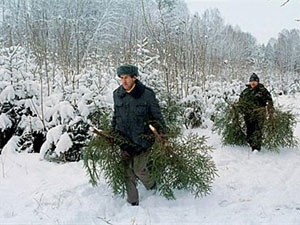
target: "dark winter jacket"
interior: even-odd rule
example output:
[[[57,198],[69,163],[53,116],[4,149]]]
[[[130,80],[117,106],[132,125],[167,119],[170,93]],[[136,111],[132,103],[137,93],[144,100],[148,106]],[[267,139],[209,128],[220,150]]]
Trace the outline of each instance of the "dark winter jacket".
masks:
[[[114,114],[112,120],[112,130],[118,133],[127,139],[131,142],[136,145],[135,149],[126,149],[129,153],[133,153],[142,151],[149,148],[154,144],[154,138],[148,124],[152,124],[160,133],[166,133],[166,127],[158,102],[152,89],[149,88],[142,84],[140,81],[136,80],[136,85],[133,90],[128,94],[122,85],[114,91],[113,97],[114,101]]]
[[[247,85],[247,88],[243,90],[240,96],[239,103],[239,107],[242,112],[243,113],[247,115],[248,114],[253,114],[253,111],[259,110],[259,108],[264,109],[267,105],[269,109],[270,108],[273,108],[273,103],[272,98],[270,93],[264,86],[264,85],[259,83],[254,89],[251,89],[250,85]]]

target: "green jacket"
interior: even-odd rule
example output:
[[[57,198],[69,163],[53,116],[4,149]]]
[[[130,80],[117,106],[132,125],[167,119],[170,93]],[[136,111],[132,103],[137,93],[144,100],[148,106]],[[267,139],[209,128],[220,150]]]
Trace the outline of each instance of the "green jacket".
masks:
[[[268,108],[273,108],[273,101],[270,93],[264,86],[264,85],[259,83],[254,89],[251,89],[250,85],[247,85],[247,88],[243,90],[240,96],[239,100],[239,104],[238,104],[241,111],[243,113],[246,115],[249,114],[247,115],[253,114],[253,110],[254,112],[260,108],[264,108],[268,105]]]
[[[161,133],[166,133],[166,126],[157,100],[155,94],[152,89],[147,87],[137,80],[136,85],[133,90],[128,94],[122,85],[114,91],[113,95],[114,103],[114,112],[111,125],[113,130],[134,144],[136,147],[133,149],[125,150],[132,153],[141,151],[149,148],[153,145],[154,141],[154,137],[148,125],[151,124]]]

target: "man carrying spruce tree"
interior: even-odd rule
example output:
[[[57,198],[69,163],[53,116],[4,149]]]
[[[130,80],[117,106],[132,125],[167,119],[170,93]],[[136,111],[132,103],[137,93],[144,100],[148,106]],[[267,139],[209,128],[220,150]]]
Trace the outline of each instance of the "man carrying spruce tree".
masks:
[[[244,115],[244,118],[247,130],[246,133],[247,137],[247,141],[251,147],[253,151],[261,151],[262,137],[263,133],[262,132],[263,127],[266,116],[266,107],[270,118],[273,114],[274,109],[273,107],[273,103],[271,95],[267,89],[265,88],[263,84],[259,83],[259,77],[254,73],[250,76],[249,83],[246,89],[242,91],[239,101],[239,107],[241,111]]]
[[[126,166],[126,181],[127,201],[132,205],[139,205],[139,199],[137,187],[137,178],[141,181],[147,189],[151,189],[155,188],[155,183],[151,178],[148,168],[148,158],[150,150],[154,142],[154,137],[149,127],[150,124],[155,127],[160,134],[164,134],[166,131],[166,126],[160,110],[159,104],[152,89],[149,88],[144,85],[137,79],[138,73],[138,67],[131,65],[124,65],[117,68],[117,73],[121,80],[122,85],[115,90],[113,95],[114,103],[114,112],[112,120],[112,130],[125,138],[128,141],[120,144],[122,152],[122,157]]]

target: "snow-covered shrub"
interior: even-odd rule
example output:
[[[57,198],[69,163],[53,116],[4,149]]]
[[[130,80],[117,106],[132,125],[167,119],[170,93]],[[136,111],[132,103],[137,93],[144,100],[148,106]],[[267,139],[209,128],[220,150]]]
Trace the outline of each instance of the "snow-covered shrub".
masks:
[[[64,158],[68,161],[77,161],[81,159],[82,157],[82,153],[83,149],[88,143],[91,137],[89,133],[89,129],[90,125],[84,121],[85,120],[79,118],[78,121],[74,122],[70,124],[69,125],[67,132],[72,142],[72,147],[64,153]]]
[[[180,101],[180,97],[170,90],[168,92],[167,87],[159,71],[154,69],[154,70],[140,73],[140,78],[143,83],[147,86],[153,89],[159,102],[164,119],[169,130],[170,135],[178,135],[183,127],[183,119],[184,109]]]
[[[6,144],[12,136],[13,134],[13,130],[12,128],[13,124],[11,120],[9,118],[5,113],[1,113],[0,116],[0,155],[2,149]]]
[[[88,117],[89,123],[93,126],[99,129],[104,130],[109,130],[111,125],[111,120],[113,112],[113,110],[108,106],[102,106],[100,107],[96,106],[91,112]]]
[[[23,133],[24,129],[24,128],[20,127],[19,124],[21,120],[22,116],[26,116],[31,114],[32,113],[30,109],[25,107],[25,105],[21,104],[19,105],[13,104],[9,102],[5,102],[5,103],[0,104],[0,148],[3,148],[5,145],[13,135],[17,135],[19,136]]]
[[[46,134],[46,132],[43,124],[40,118],[39,118],[35,115],[36,116],[29,115],[27,116],[23,115],[18,127],[20,127],[23,131],[20,137],[20,140],[18,144],[20,148],[19,147],[19,151],[26,151],[29,153],[39,153],[42,145],[45,140]]]
[[[48,130],[46,137],[46,140],[41,147],[41,152],[40,150],[41,157],[42,159],[46,159],[50,161],[56,161],[56,160],[60,161],[64,161],[63,159],[59,158],[61,155],[61,153],[63,153],[68,150],[72,147],[72,142],[70,138],[66,132],[66,129],[64,125],[58,125]]]
[[[87,124],[81,116],[79,116],[80,112],[70,102],[61,100],[64,98],[60,95],[53,95],[48,98],[45,105],[47,109],[45,115],[45,119],[47,124],[48,130],[45,141],[41,148],[41,157],[51,161],[76,161],[80,160],[81,156],[81,149],[84,145],[85,141],[89,139],[89,135],[87,134],[88,128]]]
[[[204,108],[203,104],[200,99],[197,99],[194,95],[190,95],[188,96],[182,100],[182,104],[185,110],[184,113],[184,123],[187,129],[188,128],[195,128],[200,127],[203,123],[203,112]]]
[[[87,145],[91,137],[88,131],[90,126],[87,122],[82,119],[81,117],[77,116],[71,121],[67,124],[63,125],[57,125],[49,130],[46,136],[46,140],[43,144],[41,148],[41,158],[51,161],[63,162],[70,161],[79,161],[82,157],[82,153],[83,147]]]
[[[44,126],[39,126],[43,128],[36,129],[34,123],[42,123],[38,115],[40,115],[39,108],[40,91],[39,80],[32,74],[31,70],[34,64],[32,55],[23,48],[19,46],[0,49],[0,59],[1,63],[0,76],[0,114],[6,115],[6,121],[2,117],[2,122],[7,125],[9,122],[10,126],[6,129],[1,129],[0,134],[0,149],[6,144],[13,135],[17,135],[19,141],[18,145],[21,148],[16,148],[18,151],[26,149],[25,145],[28,147],[27,151],[32,153],[32,149],[36,149],[33,151],[39,151],[40,146],[43,141],[41,130],[43,130]]]

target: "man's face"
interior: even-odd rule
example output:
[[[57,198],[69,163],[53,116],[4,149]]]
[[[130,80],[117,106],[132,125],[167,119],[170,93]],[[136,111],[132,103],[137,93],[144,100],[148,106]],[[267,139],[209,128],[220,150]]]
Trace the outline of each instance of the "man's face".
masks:
[[[249,83],[251,88],[253,89],[254,88],[258,85],[258,82],[256,81],[250,81]]]
[[[121,78],[122,86],[123,86],[125,90],[130,90],[133,86],[135,82],[136,78],[135,76],[133,77],[132,77],[129,75],[121,75],[120,78]]]

